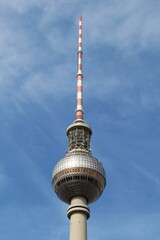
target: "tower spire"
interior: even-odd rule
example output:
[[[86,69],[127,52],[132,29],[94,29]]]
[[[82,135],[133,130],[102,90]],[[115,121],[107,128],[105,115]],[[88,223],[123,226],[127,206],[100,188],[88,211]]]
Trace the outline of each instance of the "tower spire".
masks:
[[[83,55],[82,48],[82,16],[80,16],[79,19],[78,37],[78,51],[77,55],[78,59],[77,68],[77,101],[76,116],[76,120],[83,120],[83,110],[82,106],[83,102],[83,82],[82,65],[82,53]]]

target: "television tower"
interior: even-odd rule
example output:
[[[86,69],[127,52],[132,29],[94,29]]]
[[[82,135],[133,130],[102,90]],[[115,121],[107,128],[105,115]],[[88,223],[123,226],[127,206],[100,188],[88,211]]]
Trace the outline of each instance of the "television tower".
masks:
[[[52,185],[57,195],[61,200],[70,205],[67,211],[67,215],[70,220],[70,240],[87,240],[87,220],[90,216],[90,211],[88,205],[98,199],[102,193],[105,187],[106,183],[106,178],[104,169],[101,162],[100,162],[92,155],[90,147],[90,139],[92,134],[92,130],[85,122],[83,118],[83,107],[82,109],[83,102],[82,93],[83,89],[82,58],[82,18],[80,15],[79,20],[78,45],[78,61],[77,84],[77,99],[76,118],[74,122],[68,127],[66,132],[68,139],[68,150],[66,156],[59,161],[56,165],[53,170],[52,177]]]

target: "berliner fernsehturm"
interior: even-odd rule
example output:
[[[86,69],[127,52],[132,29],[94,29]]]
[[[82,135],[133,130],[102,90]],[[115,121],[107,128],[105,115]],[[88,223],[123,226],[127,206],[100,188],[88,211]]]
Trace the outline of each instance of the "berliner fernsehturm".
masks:
[[[100,162],[92,155],[90,147],[90,142],[92,131],[90,127],[85,122],[83,116],[83,99],[82,95],[83,89],[82,58],[82,18],[80,15],[79,19],[78,44],[78,59],[77,82],[77,101],[76,114],[75,121],[67,128],[68,146],[67,154],[57,163],[53,170],[52,177],[52,185],[56,194],[61,200],[70,205],[67,211],[67,215],[70,220],[70,240],[87,240],[87,220],[90,216],[90,211],[88,205],[89,204],[97,200],[98,200],[104,189],[106,184],[106,178],[104,169],[101,162]]]

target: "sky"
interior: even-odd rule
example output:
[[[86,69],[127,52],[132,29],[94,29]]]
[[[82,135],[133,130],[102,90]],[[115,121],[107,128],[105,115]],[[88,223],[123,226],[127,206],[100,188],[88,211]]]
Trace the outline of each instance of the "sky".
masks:
[[[58,199],[51,186],[51,175],[53,168],[58,161],[65,156],[67,147],[66,128],[75,120],[76,95],[78,16],[83,15],[83,36],[84,114],[85,122],[92,127],[93,133],[91,144],[92,154],[103,163],[107,177],[107,185],[102,195],[98,201],[90,205],[91,216],[88,222],[88,239],[97,240],[159,240],[160,230],[160,71],[159,63],[160,59],[160,1],[156,0],[67,0],[0,0],[0,239],[7,240],[53,240],[69,239],[69,221],[66,215],[68,205]]]

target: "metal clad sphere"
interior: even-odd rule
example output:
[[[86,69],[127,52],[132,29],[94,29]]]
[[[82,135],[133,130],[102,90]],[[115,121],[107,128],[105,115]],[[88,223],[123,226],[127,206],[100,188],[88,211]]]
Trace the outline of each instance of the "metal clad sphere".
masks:
[[[71,198],[77,196],[83,196],[87,199],[88,203],[90,203],[98,199],[103,191],[106,184],[106,178],[104,169],[101,163],[94,157],[90,153],[86,152],[78,151],[80,152],[74,151],[76,152],[70,152],[62,159],[58,162],[53,170],[52,177],[52,184],[55,191],[59,198],[66,203],[70,203]]]

